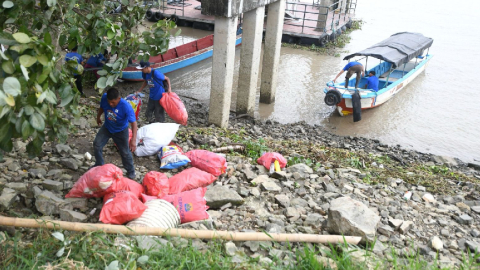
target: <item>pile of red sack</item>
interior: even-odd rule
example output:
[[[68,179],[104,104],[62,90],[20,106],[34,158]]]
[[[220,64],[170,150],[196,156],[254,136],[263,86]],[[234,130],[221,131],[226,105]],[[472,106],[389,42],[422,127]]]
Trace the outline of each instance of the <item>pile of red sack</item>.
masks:
[[[191,161],[192,167],[184,170],[170,178],[160,172],[152,171],[147,173],[143,180],[143,185],[124,177],[121,169],[112,164],[108,164],[92,168],[79,178],[65,198],[73,198],[77,197],[90,198],[98,198],[103,197],[104,203],[100,215],[100,222],[114,224],[124,224],[141,216],[147,207],[143,203],[153,199],[163,199],[173,204],[181,216],[181,223],[209,219],[205,197],[206,187],[215,181],[217,177],[226,171],[226,162],[225,158],[215,153],[204,150],[192,150],[185,154]]]

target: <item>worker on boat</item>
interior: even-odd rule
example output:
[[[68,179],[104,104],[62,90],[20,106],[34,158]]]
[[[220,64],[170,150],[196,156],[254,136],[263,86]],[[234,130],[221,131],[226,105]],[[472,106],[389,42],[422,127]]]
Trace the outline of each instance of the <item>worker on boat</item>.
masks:
[[[72,60],[83,66],[84,66],[86,61],[81,55],[77,53],[78,46],[76,46],[70,51],[72,52],[67,53],[65,57],[65,62],[72,61]],[[74,77],[76,86],[82,97],[85,97],[85,94],[83,92],[82,79],[82,74],[73,73]],[[74,69],[77,70],[77,68]]]
[[[355,73],[356,74],[356,78],[355,89],[358,89],[358,86],[362,76],[365,76],[364,69],[363,65],[361,63],[357,62],[353,61],[355,62],[349,62],[337,75],[333,81],[335,84],[336,79],[344,72],[347,71],[347,73],[345,79],[345,88],[348,88],[349,82],[350,77]]]
[[[96,68],[103,67],[103,65],[109,61],[109,55],[108,50],[105,49],[104,54],[100,53],[97,55],[93,55],[89,57],[85,65],[85,68]],[[94,70],[95,76],[96,74],[97,79],[100,77],[97,72],[98,72],[98,70]]]
[[[171,93],[171,86],[169,78],[162,73],[158,70],[152,69],[148,61],[141,61],[139,66],[135,67],[142,70],[142,77],[144,81],[141,87],[135,94],[137,94],[142,91],[144,87],[148,84],[150,88],[149,100],[148,101],[146,113],[146,118],[149,123],[158,122],[162,123],[165,122],[165,111],[160,102],[164,92]],[[153,112],[156,121],[151,121],[151,116]]]
[[[375,91],[376,93],[378,90],[379,80],[376,76],[376,72],[374,71],[370,71],[368,75],[367,83],[365,85],[365,89],[371,89]]]

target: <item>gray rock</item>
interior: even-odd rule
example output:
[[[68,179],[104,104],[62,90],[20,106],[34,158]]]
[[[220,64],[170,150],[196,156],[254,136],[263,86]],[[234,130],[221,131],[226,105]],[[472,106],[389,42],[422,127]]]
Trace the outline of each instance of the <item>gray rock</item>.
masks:
[[[62,155],[63,156],[68,156],[72,150],[71,150],[70,146],[63,144],[57,144],[55,147],[58,154]]]
[[[71,207],[68,203],[51,192],[49,191],[43,191],[41,194],[36,197],[35,205],[38,211],[45,215],[59,214],[60,210],[60,208],[64,208],[69,209],[67,208]]]
[[[315,214],[309,214],[305,220],[304,223],[305,226],[309,226],[316,227],[320,226],[322,221],[324,220],[324,217],[322,215],[314,213]]]
[[[478,253],[480,252],[480,244],[474,241],[466,241],[465,244],[468,249],[473,252]]]
[[[472,206],[471,209],[472,211],[478,214],[480,214],[480,206]]]
[[[224,246],[226,254],[229,256],[234,256],[237,251],[237,247],[236,246],[233,242],[230,241],[226,243],[225,244]]]
[[[280,205],[285,208],[288,208],[290,205],[290,198],[283,194],[280,194],[275,196],[275,201]]]
[[[363,204],[348,197],[342,197],[332,201],[328,214],[328,227],[330,232],[353,236],[362,236],[362,242],[370,241],[374,241],[377,228],[380,221],[380,217]]]
[[[382,255],[383,253],[387,248],[387,246],[386,246],[380,241],[375,241],[375,244],[372,250],[376,255]]]
[[[459,202],[455,204],[457,205],[456,206],[463,212],[468,212],[470,211],[470,207],[464,203],[463,202]]]
[[[413,226],[415,224],[411,221],[404,221],[400,227],[399,229],[402,234],[406,234]]]
[[[266,227],[266,231],[269,233],[284,233],[285,231],[283,227],[277,224],[272,223],[268,223]]]
[[[260,190],[257,188],[252,188],[250,191],[250,193],[253,195],[251,196],[258,197],[260,196]]]
[[[297,208],[292,207],[288,207],[285,211],[285,216],[289,218],[292,217],[299,217],[300,215],[296,209]]]
[[[456,217],[457,222],[461,224],[468,225],[472,224],[473,222],[473,218],[466,214]]]
[[[13,162],[15,163],[11,163],[8,165],[8,169],[13,172],[16,172],[20,170],[21,168],[21,166],[17,163]]]
[[[320,256],[315,256],[316,261],[323,267],[320,269],[331,269],[335,270],[337,269],[337,265],[335,261],[329,258]]]
[[[473,237],[477,238],[480,234],[480,232],[478,230],[474,229],[470,231],[470,233]]]
[[[287,178],[287,173],[284,171],[276,172],[276,171],[271,174],[270,173],[270,177],[280,180],[286,180]]]
[[[476,170],[480,170],[480,162],[476,161],[472,162],[470,162],[468,163],[468,167],[473,168]]]
[[[42,168],[38,168],[34,169],[29,169],[28,171],[31,177],[36,178],[38,178],[43,179],[46,174],[46,170]]]
[[[78,212],[66,209],[60,209],[60,216],[61,220],[72,222],[82,222],[86,221],[88,217],[85,214]]]
[[[78,170],[79,165],[78,164],[77,160],[76,160],[72,158],[63,158],[65,159],[61,159],[59,163],[64,166],[70,169],[74,170]]]
[[[260,186],[262,189],[262,190],[270,192],[279,192],[283,189],[275,183],[273,182],[264,182],[260,184]]]
[[[383,225],[378,228],[378,232],[381,234],[386,236],[389,237],[394,233],[394,231],[391,227],[387,225]]]
[[[244,243],[245,246],[249,248],[252,252],[256,252],[259,248],[259,246],[260,246],[258,241],[248,241]]]
[[[25,153],[26,151],[26,145],[28,144],[23,142],[19,140],[13,143],[13,146],[16,151],[20,153]]]
[[[87,209],[88,199],[86,198],[66,198],[65,201],[68,204],[74,209],[86,210]]]
[[[232,203],[234,205],[240,205],[245,202],[243,198],[235,191],[221,186],[215,186],[207,190],[205,197],[208,206],[212,209],[217,209],[224,205],[228,203]]]
[[[290,204],[293,206],[297,206],[306,207],[308,206],[308,202],[305,200],[301,198],[295,198],[291,200]]]
[[[432,156],[434,162],[441,164],[447,164],[453,166],[458,166],[458,164],[456,160],[454,158],[446,156]]]
[[[246,179],[250,181],[256,178],[258,176],[248,167],[242,172],[244,172]]]
[[[287,172],[290,173],[298,172],[299,173],[302,175],[308,174],[312,174],[313,172],[313,170],[308,166],[306,164],[300,163],[301,164],[296,164],[287,168]]]
[[[0,208],[9,209],[13,203],[17,195],[17,193],[15,190],[8,188],[4,188],[1,195],[0,196]]]
[[[48,179],[43,181],[42,186],[47,190],[56,191],[62,191],[64,186],[62,182],[50,180]]]
[[[441,251],[443,248],[443,243],[440,239],[439,237],[435,236],[434,237],[430,239],[429,243],[429,247],[435,250],[436,251]]]
[[[155,250],[162,249],[167,245],[173,245],[166,240],[158,237],[152,236],[135,236],[136,241],[137,239],[138,246],[140,249],[145,250]]]
[[[391,217],[390,217],[388,221],[391,226],[396,230],[402,225],[403,221],[404,220],[395,219]]]
[[[14,190],[19,193],[26,193],[27,191],[27,184],[19,182],[9,182],[11,183],[7,183],[6,186],[7,187]]]

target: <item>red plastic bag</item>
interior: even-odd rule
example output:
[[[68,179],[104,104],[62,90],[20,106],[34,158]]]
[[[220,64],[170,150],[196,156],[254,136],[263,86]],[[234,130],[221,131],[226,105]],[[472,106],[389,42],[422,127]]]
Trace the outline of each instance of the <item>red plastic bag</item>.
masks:
[[[110,193],[104,197],[104,204],[101,211],[100,216],[100,221],[104,223],[111,224],[123,224],[139,217],[140,217],[147,208],[138,198],[135,194],[129,191],[117,191],[119,192]]]
[[[159,199],[159,197],[155,196],[150,196],[145,194],[141,194],[141,197],[140,198],[143,203],[145,203],[151,200]]]
[[[192,150],[185,154],[190,160],[192,166],[214,175],[214,176],[218,176],[226,172],[226,161],[224,157],[212,152],[205,150]]]
[[[122,190],[129,191],[133,193],[138,197],[136,198],[141,198],[141,194],[145,192],[144,189],[144,187],[139,183],[135,181],[124,177],[118,181],[117,184],[116,191],[120,191]]]
[[[169,93],[165,92],[160,100],[160,102],[161,106],[165,109],[166,113],[177,123],[186,126],[188,118],[188,114],[185,107],[183,103],[176,93],[172,92]]]
[[[169,194],[176,194],[181,192],[190,190],[201,187],[205,187],[209,185],[217,178],[213,175],[196,168],[189,168],[179,173],[168,179],[169,183]]]
[[[203,188],[199,188],[192,190],[173,195],[168,195],[161,198],[173,204],[179,213],[181,219],[181,223],[183,223],[201,220],[208,219],[209,217],[208,213],[205,211],[209,208],[206,204],[206,200],[204,196],[206,192],[206,187]]]
[[[112,164],[106,164],[104,165],[95,167],[91,169],[81,176],[74,185],[70,192],[64,197],[69,198],[84,197],[82,198],[102,197],[111,192],[117,191],[117,181],[123,178],[123,173],[121,169]]]
[[[164,174],[159,172],[153,171],[149,171],[145,176],[143,180],[143,184],[145,191],[146,195],[155,196],[160,197],[169,194],[169,182],[168,177]]]
[[[285,158],[280,154],[276,152],[268,152],[264,154],[261,157],[257,159],[257,163],[266,167],[267,170],[269,170],[272,162],[273,163],[276,160],[278,160],[280,167],[283,168],[286,166],[287,162]]]

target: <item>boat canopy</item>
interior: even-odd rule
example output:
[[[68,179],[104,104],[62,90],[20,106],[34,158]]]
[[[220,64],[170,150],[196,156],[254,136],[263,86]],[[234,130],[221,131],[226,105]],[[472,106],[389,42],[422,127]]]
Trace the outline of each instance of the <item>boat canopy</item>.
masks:
[[[392,63],[394,68],[395,68],[404,63],[408,62],[412,59],[422,54],[424,50],[430,47],[434,39],[426,37],[419,33],[401,32],[402,33],[397,33],[391,36],[387,39],[364,50],[353,54],[347,55],[343,60],[348,60],[355,56],[370,56]]]

